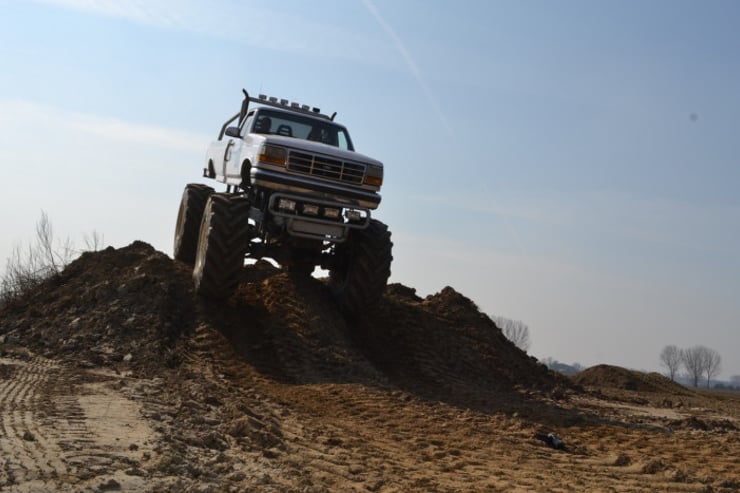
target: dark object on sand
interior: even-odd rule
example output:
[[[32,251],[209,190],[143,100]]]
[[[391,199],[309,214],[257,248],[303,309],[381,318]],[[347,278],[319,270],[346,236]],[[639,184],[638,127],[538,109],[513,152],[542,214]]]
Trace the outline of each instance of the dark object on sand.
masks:
[[[555,449],[561,450],[565,450],[565,443],[561,440],[559,436],[554,433],[550,433],[548,434],[535,434],[535,438],[539,439],[549,446]]]

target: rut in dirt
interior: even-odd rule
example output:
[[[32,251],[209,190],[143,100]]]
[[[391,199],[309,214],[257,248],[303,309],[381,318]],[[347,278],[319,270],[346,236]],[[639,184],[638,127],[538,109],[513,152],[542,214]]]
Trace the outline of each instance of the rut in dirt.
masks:
[[[341,315],[324,280],[292,276],[264,261],[244,267],[239,288],[227,302],[212,303],[193,294],[190,268],[138,240],[124,248],[85,253],[60,274],[42,284],[37,290],[0,308],[0,335],[6,344],[19,344],[45,357],[70,360],[87,367],[124,365],[141,376],[154,376],[163,368],[176,368],[199,337],[199,351],[213,351],[212,358],[219,359],[215,336],[226,338],[238,360],[273,381],[298,384],[347,383],[400,388],[428,398],[476,408],[484,393],[518,390],[550,391],[564,381],[509,342],[491,319],[480,311],[475,303],[449,286],[423,299],[413,289],[399,284],[390,284],[378,308],[359,320],[349,321]]]

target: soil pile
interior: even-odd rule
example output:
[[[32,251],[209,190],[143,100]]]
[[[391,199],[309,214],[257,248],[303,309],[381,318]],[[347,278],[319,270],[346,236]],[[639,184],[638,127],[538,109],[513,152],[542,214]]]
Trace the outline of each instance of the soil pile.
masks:
[[[60,274],[49,279],[36,290],[0,309],[0,334],[4,334],[5,343],[20,344],[47,357],[62,357],[71,359],[84,366],[104,366],[127,360],[140,369],[148,365],[159,366],[179,337],[190,330],[195,322],[195,313],[188,271],[144,242],[137,242],[118,250],[111,247],[99,252],[87,252],[73,262]]]
[[[682,395],[691,395],[690,391],[681,385],[662,375],[654,372],[646,373],[609,365],[597,365],[577,373],[571,377],[574,382],[585,387],[604,388],[610,388],[640,392],[664,393]]]
[[[291,276],[263,261],[245,268],[239,290],[227,303],[211,303],[193,296],[190,269],[144,243],[135,242],[125,248],[86,253],[35,292],[7,306],[0,313],[5,341],[19,343],[49,358],[69,357],[84,365],[109,365],[124,362],[138,371],[155,372],[157,366],[175,366],[183,356],[180,342],[198,326],[212,327],[228,338],[249,362],[276,379],[290,383],[345,382],[393,383],[438,399],[476,394],[481,388],[493,391],[527,388],[546,390],[555,386],[559,378],[510,343],[492,321],[478,310],[473,302],[449,287],[422,300],[409,287],[391,285],[380,308],[357,321],[346,321],[338,311],[325,284],[321,280]]]

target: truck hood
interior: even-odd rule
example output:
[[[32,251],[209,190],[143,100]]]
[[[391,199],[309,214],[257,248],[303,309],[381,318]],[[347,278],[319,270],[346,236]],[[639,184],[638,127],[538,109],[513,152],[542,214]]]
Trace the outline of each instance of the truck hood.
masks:
[[[349,161],[356,161],[381,167],[383,166],[382,162],[368,156],[352,151],[345,150],[340,148],[318,142],[301,139],[270,134],[262,136],[265,143],[279,145],[294,150],[326,155]]]

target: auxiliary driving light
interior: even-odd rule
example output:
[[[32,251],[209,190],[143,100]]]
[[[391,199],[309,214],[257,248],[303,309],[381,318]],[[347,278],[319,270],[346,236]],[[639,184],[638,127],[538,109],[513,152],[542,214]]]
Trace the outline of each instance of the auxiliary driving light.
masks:
[[[319,207],[318,205],[310,204],[303,204],[302,210],[304,214],[309,215],[315,216],[318,215],[319,211]]]
[[[278,208],[282,210],[295,211],[296,206],[296,202],[295,201],[284,198],[280,198],[279,202],[278,203]]]
[[[339,218],[340,212],[340,210],[335,208],[328,208],[328,207],[324,209],[324,216],[331,219],[335,219]]]
[[[358,210],[349,209],[345,211],[345,217],[350,221],[359,221],[362,217],[362,213]]]

